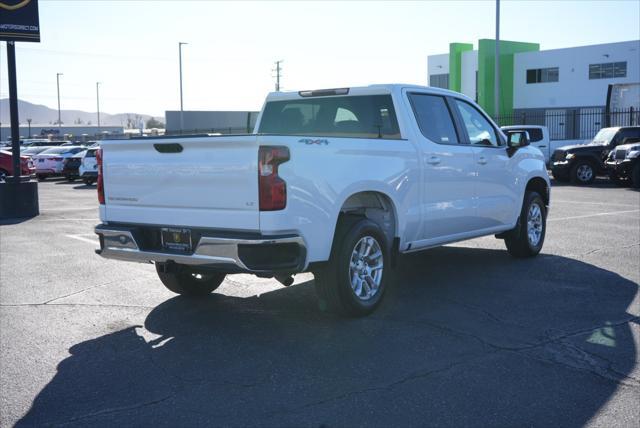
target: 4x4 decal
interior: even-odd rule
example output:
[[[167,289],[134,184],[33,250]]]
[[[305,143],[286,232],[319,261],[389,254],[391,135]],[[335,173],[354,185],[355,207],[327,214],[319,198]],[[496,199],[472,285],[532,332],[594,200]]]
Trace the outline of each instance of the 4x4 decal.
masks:
[[[298,143],[303,143],[307,145],[328,145],[329,141],[325,139],[317,139],[303,138],[299,140],[298,139]]]

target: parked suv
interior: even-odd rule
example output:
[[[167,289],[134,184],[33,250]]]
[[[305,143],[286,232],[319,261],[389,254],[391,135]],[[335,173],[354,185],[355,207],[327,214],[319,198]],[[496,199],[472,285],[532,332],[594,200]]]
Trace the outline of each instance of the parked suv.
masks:
[[[234,136],[152,137],[129,140],[102,141],[98,157],[98,195],[101,224],[96,227],[102,257],[137,262],[154,262],[159,278],[168,289],[182,295],[203,296],[215,290],[229,273],[245,272],[276,279],[286,286],[293,282],[292,274],[313,271],[320,308],[355,316],[371,313],[382,300],[396,256],[480,236],[496,235],[514,257],[532,257],[540,253],[545,237],[550,184],[542,153],[529,144],[526,131],[503,132],[477,104],[460,93],[441,89],[404,85],[375,85],[366,87],[270,93],[252,135]]]
[[[607,170],[608,170],[610,179],[616,183],[621,185],[629,183],[638,189],[640,186],[640,138],[635,138],[633,143],[620,145],[616,149],[612,151],[606,163]]]
[[[622,127],[602,128],[590,143],[583,145],[564,146],[555,150],[551,162],[552,174],[557,181],[571,181],[577,184],[591,184],[595,179],[597,175],[607,175],[605,164],[606,160],[612,150],[623,143],[628,138],[640,138],[640,125],[630,127]]]

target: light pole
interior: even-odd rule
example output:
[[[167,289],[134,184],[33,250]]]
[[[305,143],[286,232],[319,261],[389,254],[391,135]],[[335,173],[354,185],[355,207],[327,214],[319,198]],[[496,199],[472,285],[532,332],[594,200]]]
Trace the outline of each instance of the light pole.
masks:
[[[30,118],[27,119],[28,125],[28,138],[31,138],[31,125],[32,119]]]
[[[499,49],[500,37],[499,33],[500,19],[500,0],[496,0],[496,29],[495,52],[495,58],[494,95],[494,107],[495,111],[494,116],[496,118],[499,116],[500,112],[499,108],[500,104],[500,70]]]
[[[59,77],[63,75],[63,73],[58,73],[56,74],[57,84],[57,91],[58,111],[58,125],[60,131],[61,125],[61,118],[60,99],[60,92]]]
[[[98,133],[100,133],[100,107],[99,92],[99,88],[100,82],[96,82],[96,87],[97,107],[97,121]]]
[[[182,132],[184,128],[183,105],[183,85],[182,80],[183,82],[182,75],[182,45],[189,44],[184,42],[179,42],[179,67],[180,89],[180,132]]]

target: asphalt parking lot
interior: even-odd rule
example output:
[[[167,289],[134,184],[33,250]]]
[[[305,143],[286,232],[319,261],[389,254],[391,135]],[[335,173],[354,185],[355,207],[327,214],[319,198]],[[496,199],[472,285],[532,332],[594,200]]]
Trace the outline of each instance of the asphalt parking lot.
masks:
[[[152,266],[103,260],[92,252],[98,243],[91,229],[98,222],[95,188],[58,180],[39,184],[41,215],[31,220],[0,226],[0,419],[1,427],[55,425],[86,426],[182,426],[205,425],[246,426],[437,426],[640,426],[640,294],[640,192],[600,183],[585,189],[561,184],[553,188],[546,244],[540,257],[528,260],[511,259],[498,239],[482,238],[401,258],[396,281],[377,312],[365,319],[343,319],[322,313],[316,307],[312,274],[298,275],[294,286],[284,288],[275,281],[244,275],[230,276],[214,294],[200,302],[178,297],[163,289]]]

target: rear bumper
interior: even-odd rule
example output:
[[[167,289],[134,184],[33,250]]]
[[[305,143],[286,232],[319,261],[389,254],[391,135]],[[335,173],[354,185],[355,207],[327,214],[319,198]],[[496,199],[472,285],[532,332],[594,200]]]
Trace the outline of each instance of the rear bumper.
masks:
[[[247,236],[234,236],[226,232],[208,230],[199,232],[192,253],[179,253],[165,250],[149,244],[149,234],[161,228],[154,226],[133,226],[100,224],[94,228],[100,239],[100,248],[95,252],[105,258],[144,263],[154,262],[163,263],[175,262],[174,263],[201,267],[228,273],[254,273],[261,274],[302,272],[306,267],[306,246],[303,239],[298,235],[264,236],[259,235]]]

